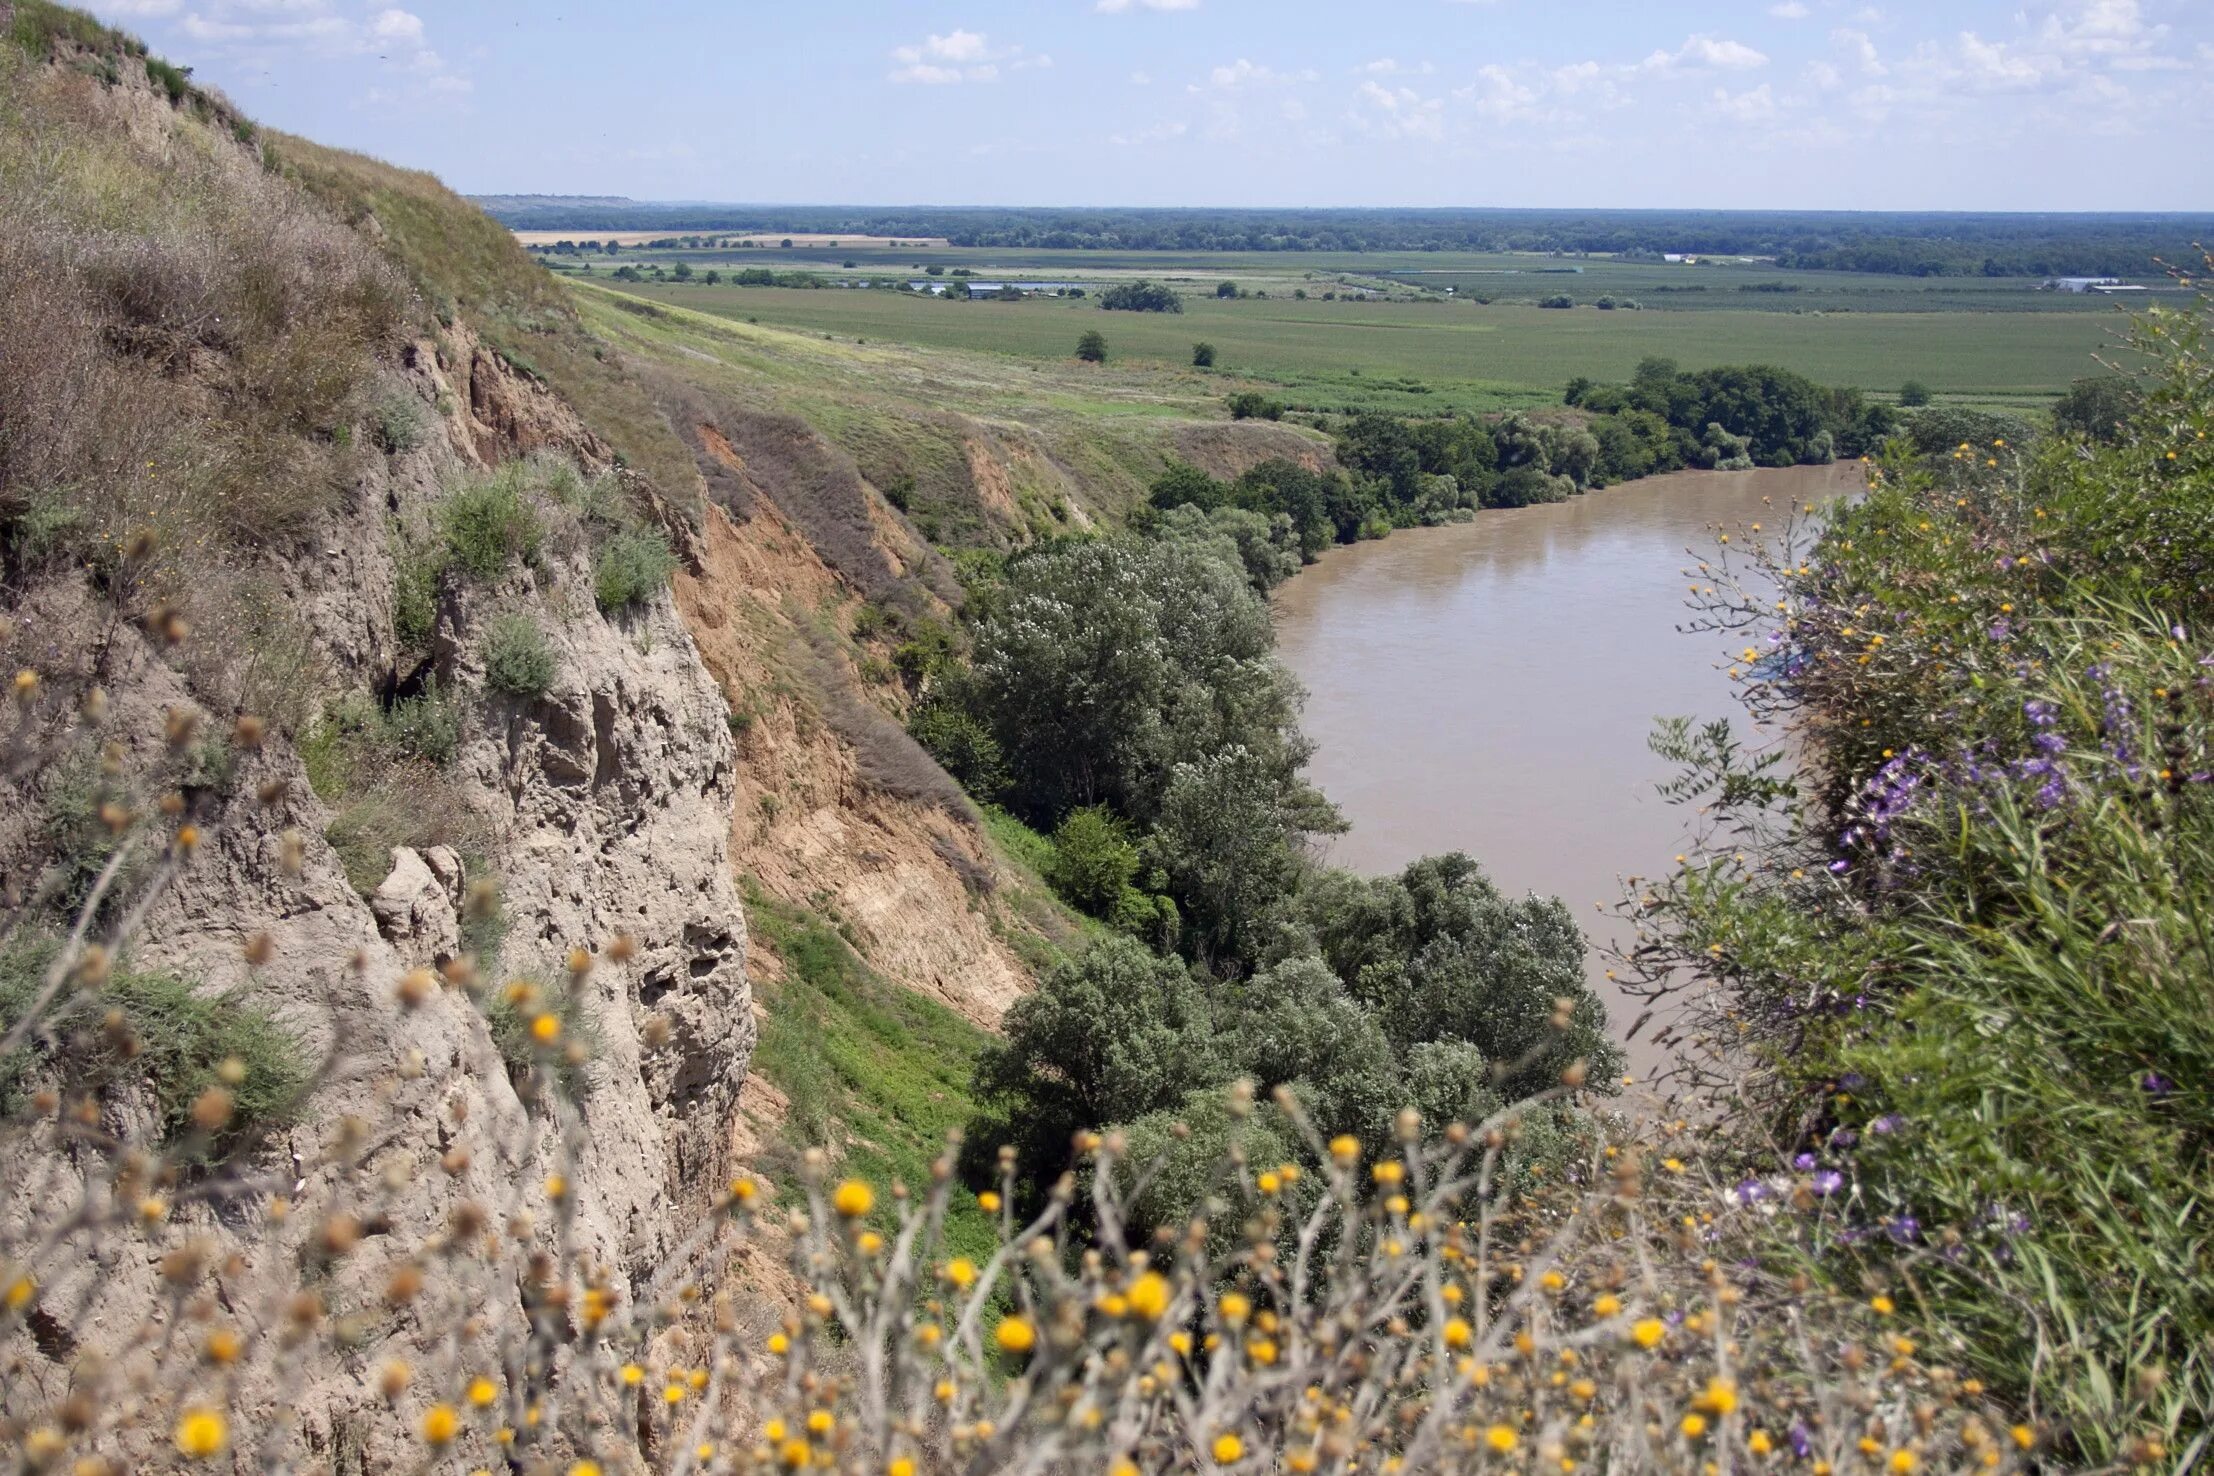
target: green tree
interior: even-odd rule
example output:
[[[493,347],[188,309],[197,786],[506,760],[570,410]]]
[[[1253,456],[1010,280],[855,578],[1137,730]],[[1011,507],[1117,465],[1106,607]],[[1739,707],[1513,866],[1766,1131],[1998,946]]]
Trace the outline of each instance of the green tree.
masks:
[[[1201,958],[1245,958],[1299,871],[1298,845],[1305,836],[1343,828],[1325,799],[1284,767],[1282,753],[1257,752],[1233,743],[1175,764],[1169,774],[1148,849],[1183,908],[1187,936]],[[1306,745],[1302,738],[1294,746],[1303,755]]]
[[[1105,363],[1107,356],[1107,348],[1103,335],[1097,330],[1087,330],[1081,335],[1076,350],[1076,357],[1083,361],[1093,363]]]
[[[995,1119],[990,1129],[969,1135],[987,1154],[1003,1143],[1015,1143],[1028,1180],[1048,1184],[1068,1158],[1073,1132],[1127,1122],[1181,1103],[1191,1092],[1226,1080],[1230,1072],[1216,1045],[1206,994],[1181,962],[1155,956],[1138,941],[1120,937],[1100,940],[1080,957],[1048,971],[1037,990],[1014,1003],[1002,1020],[1003,1040],[978,1058],[973,1089]]]
[[[1108,310],[1171,313],[1181,313],[1183,309],[1182,299],[1172,288],[1149,281],[1118,284],[1101,293],[1101,308]]]
[[[2143,403],[2143,390],[2136,381],[2121,375],[2107,374],[2076,379],[2052,408],[2052,420],[2058,433],[2105,444],[2117,443]]]
[[[1216,347],[1210,343],[1202,341],[1194,345],[1192,353],[1192,362],[1195,367],[1206,368],[1213,367],[1216,361]]]
[[[1115,911],[1137,875],[1142,861],[1125,822],[1104,806],[1094,805],[1071,811],[1054,835],[1054,853],[1047,879],[1069,903],[1094,916],[1107,917]]]
[[[1898,396],[1898,402],[1902,407],[1917,408],[1930,404],[1932,399],[1932,391],[1926,383],[1917,379],[1909,379],[1902,384]]]
[[[1272,657],[1273,637],[1266,604],[1255,594],[1240,563],[1206,544],[1124,536],[1052,544],[1015,556],[975,633],[969,707],[994,730],[1011,768],[1013,808],[1046,823],[1074,808],[1104,802],[1141,827],[1152,823],[1171,767],[1183,760],[1238,744],[1265,756],[1287,786],[1308,752],[1294,725],[1296,686]]]
[[[1184,461],[1172,461],[1151,486],[1149,500],[1152,506],[1164,510],[1188,504],[1210,510],[1224,504],[1228,494],[1227,487],[1198,467]]]
[[[1239,289],[1235,283],[1227,280],[1219,283],[1215,291],[1215,295],[1218,300],[1236,299],[1239,295]]]

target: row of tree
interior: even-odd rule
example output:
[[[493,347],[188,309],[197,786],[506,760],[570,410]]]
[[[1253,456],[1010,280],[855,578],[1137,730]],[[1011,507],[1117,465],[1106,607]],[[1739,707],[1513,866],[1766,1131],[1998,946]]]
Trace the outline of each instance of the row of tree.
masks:
[[[2192,241],[2208,239],[2214,218],[2153,215],[2062,216],[2013,214],[1449,209],[1319,209],[1313,210],[928,208],[864,210],[837,207],[781,209],[765,229],[754,209],[506,197],[484,202],[489,213],[511,227],[537,229],[760,230],[945,239],[955,246],[1068,250],[1259,251],[1529,251],[1655,259],[1667,253],[1769,257],[1788,267],[1914,275],[2134,275],[2153,270],[2154,260],[2192,260]]]

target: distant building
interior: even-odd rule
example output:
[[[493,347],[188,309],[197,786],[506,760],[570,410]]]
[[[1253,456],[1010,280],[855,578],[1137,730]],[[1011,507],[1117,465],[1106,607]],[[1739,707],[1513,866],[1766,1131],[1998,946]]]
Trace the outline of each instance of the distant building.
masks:
[[[2106,276],[2102,277],[2057,277],[2049,279],[2043,284],[2045,290],[2078,293],[2115,289],[2122,286],[2118,278]]]

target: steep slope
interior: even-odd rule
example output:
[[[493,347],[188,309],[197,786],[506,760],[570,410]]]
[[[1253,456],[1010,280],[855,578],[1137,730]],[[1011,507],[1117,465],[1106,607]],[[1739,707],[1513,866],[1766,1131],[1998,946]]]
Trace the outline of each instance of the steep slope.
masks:
[[[0,658],[18,672],[0,836],[13,933],[1,947],[8,1025],[29,1002],[43,945],[90,898],[93,936],[117,938],[112,1036],[155,1063],[102,1089],[96,1131],[150,1142],[171,1132],[163,1103],[189,1067],[185,1022],[206,1017],[260,1048],[272,1077],[316,1083],[244,1148],[319,1217],[346,1179],[328,1150],[364,1123],[385,1192],[370,1223],[381,1245],[430,1243],[472,1197],[528,1210],[560,1168],[564,1234],[593,1261],[634,1277],[667,1264],[726,1176],[727,1134],[755,1034],[744,967],[747,930],[727,851],[737,764],[718,689],[665,590],[603,608],[596,577],[610,539],[686,518],[650,478],[614,473],[615,451],[573,405],[483,341],[507,331],[498,313],[431,303],[372,243],[400,235],[365,216],[350,230],[278,168],[298,147],[266,144],[227,107],[117,35],[49,6],[1,10],[0,176],[10,227],[0,251]],[[41,1262],[39,1315],[4,1329],[13,1408],[151,1368],[144,1319],[165,1317],[187,1243],[195,1265],[231,1261],[220,1294],[251,1325],[272,1326],[316,1240],[314,1218],[278,1221],[266,1202],[204,1203],[185,1177],[167,1230],[117,1258]],[[428,1306],[367,1325],[349,1353],[241,1360],[232,1402],[320,1465],[383,1469],[407,1457],[407,1430],[360,1374],[365,1359],[421,1360],[452,1331]],[[51,1131],[7,1138],[0,1242],[27,1257],[57,1205],[96,1218],[108,1192],[100,1160]],[[510,1032],[524,978],[559,997],[558,1017],[595,1041],[577,1086],[592,1132],[565,1133]],[[26,1091],[79,1091],[86,1041],[53,1024],[8,1065]],[[379,1254],[332,1267],[322,1297],[333,1308],[377,1299],[391,1264]],[[394,981],[474,957],[480,995]],[[454,1157],[465,1122],[488,1130],[474,1156]],[[488,545],[466,510],[505,518]],[[98,906],[103,870],[129,908]],[[135,1004],[165,999],[183,1016],[140,1015]]]

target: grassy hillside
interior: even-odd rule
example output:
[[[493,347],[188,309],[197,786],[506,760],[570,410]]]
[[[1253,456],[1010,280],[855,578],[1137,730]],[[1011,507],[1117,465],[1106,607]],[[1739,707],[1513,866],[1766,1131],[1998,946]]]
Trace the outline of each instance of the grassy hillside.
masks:
[[[693,505],[698,481],[690,456],[632,378],[583,331],[565,293],[504,231],[429,174],[405,169],[288,135],[270,134],[265,147],[273,168],[296,181],[348,223],[368,234],[409,273],[427,316],[444,325],[461,313],[513,367],[552,386],[627,463],[680,508]]]
[[[944,544],[997,544],[1090,525],[1134,506],[1172,455],[1229,475],[1269,456],[1327,458],[1326,440],[1282,424],[1229,423],[1220,403],[1226,385],[1215,376],[1153,364],[1092,366],[1067,361],[1019,363],[999,355],[836,338],[757,324],[578,283],[574,301],[588,330],[658,375],[722,405],[793,415],[851,459],[862,476],[926,538]]]

